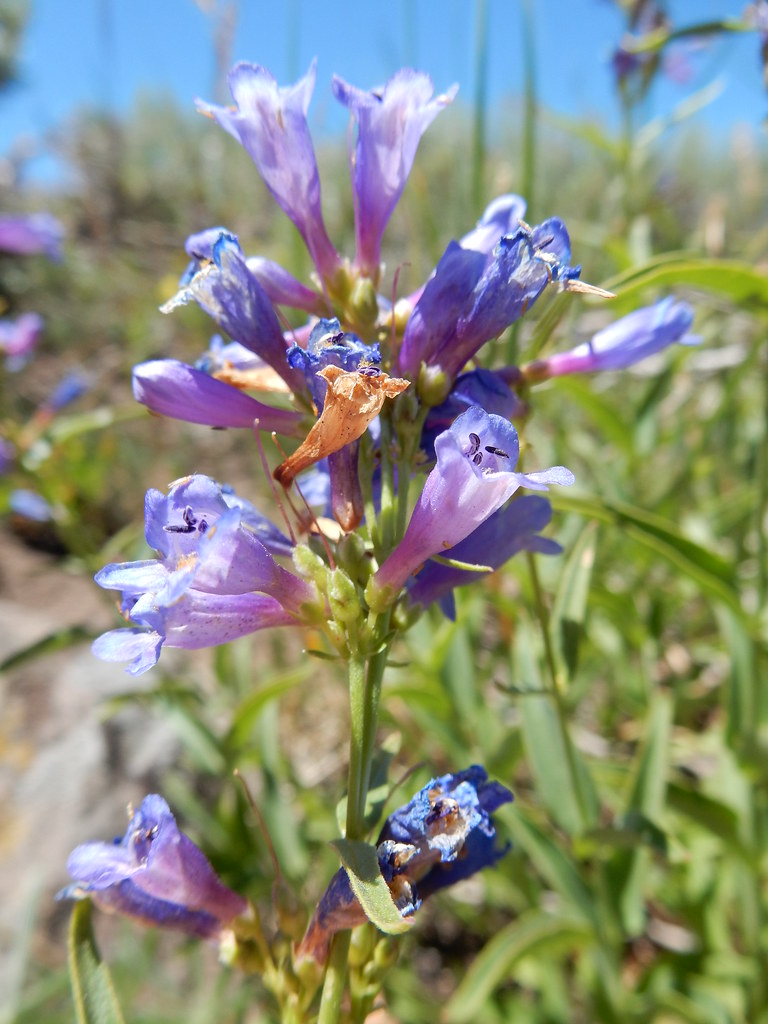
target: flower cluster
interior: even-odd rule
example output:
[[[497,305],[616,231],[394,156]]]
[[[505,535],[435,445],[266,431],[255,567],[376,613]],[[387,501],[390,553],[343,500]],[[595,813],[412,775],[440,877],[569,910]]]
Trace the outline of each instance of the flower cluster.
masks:
[[[244,429],[280,433],[291,450],[271,472],[270,483],[286,526],[281,530],[230,488],[198,473],[171,484],[167,494],[150,489],[145,500],[145,534],[155,558],[106,566],[95,577],[100,586],[121,592],[120,609],[128,624],[97,639],[94,652],[139,674],[155,665],[163,647],[206,648],[274,625],[317,628],[366,692],[354,710],[358,741],[347,800],[347,839],[360,841],[366,830],[365,805],[380,688],[388,647],[425,608],[437,602],[446,615],[454,614],[454,589],[495,571],[520,550],[555,555],[561,548],[543,534],[553,511],[543,494],[518,495],[573,483],[573,474],[563,466],[539,469],[529,449],[522,467],[519,431],[527,413],[531,386],[564,374],[623,368],[677,341],[689,342],[692,312],[671,298],[626,316],[570,351],[499,369],[479,365],[487,346],[549,295],[565,292],[609,294],[581,281],[566,227],[556,216],[529,226],[520,196],[501,195],[488,206],[475,228],[449,244],[425,283],[392,303],[381,294],[383,233],[412,168],[421,135],[456,92],[435,96],[428,76],[406,69],[369,93],[334,78],[333,94],[350,112],[355,129],[349,150],[357,251],[351,259],[338,253],[323,222],[320,180],[307,119],[316,66],[294,86],[282,89],[264,68],[240,63],[229,75],[234,107],[197,104],[244,147],[277,203],[297,227],[315,266],[312,279],[304,283],[269,259],[245,254],[235,233],[222,226],[199,231],[187,239],[188,267],[163,313],[194,302],[214,321],[218,332],[195,364],[164,358],[138,365],[133,374],[134,394],[150,411],[208,427]],[[214,879],[199,852],[180,834],[160,797],[148,797],[118,848],[92,843],[75,851],[69,867],[77,882],[66,895],[89,893],[103,905],[157,923],[173,923],[197,934],[216,935],[244,910],[242,902]],[[400,915],[407,919],[430,894],[492,864],[502,855],[490,815],[512,795],[477,766],[434,779],[386,821],[375,846],[379,869]],[[297,950],[299,958],[324,962],[333,935],[366,919],[345,870],[332,879]],[[298,310],[304,326],[284,331],[282,324],[296,322]]]

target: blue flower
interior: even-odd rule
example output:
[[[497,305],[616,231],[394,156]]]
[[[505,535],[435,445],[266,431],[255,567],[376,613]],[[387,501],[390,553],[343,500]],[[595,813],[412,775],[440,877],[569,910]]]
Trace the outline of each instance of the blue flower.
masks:
[[[512,792],[498,782],[490,781],[484,768],[474,765],[466,770],[432,779],[406,804],[394,812],[386,821],[377,840],[377,850],[380,870],[403,917],[412,916],[425,898],[437,891],[469,877],[484,868],[494,865],[510,847],[496,845],[496,831],[491,815],[499,807],[513,800]],[[320,900],[297,952],[299,957],[312,957],[321,963],[326,959],[331,938],[335,932],[361,924],[366,920],[363,910],[352,892],[346,872],[342,868],[334,877]]]
[[[540,296],[548,285],[578,278],[580,267],[569,267],[570,241],[563,221],[553,218],[532,229],[520,224],[515,231],[499,238],[491,254],[462,246],[456,242],[450,243],[416,303],[407,324],[398,360],[401,371],[416,377],[422,364],[433,374],[442,373],[449,384],[483,345],[521,317]]]
[[[381,355],[378,343],[367,345],[353,333],[343,331],[338,318],[319,319],[312,329],[306,347],[295,344],[287,351],[287,359],[290,365],[303,373],[319,414],[322,412],[328,386],[326,380],[318,374],[330,364],[346,371],[358,370],[361,366],[380,366]]]
[[[249,269],[236,236],[223,229],[212,229],[192,237],[196,244],[194,261],[182,278],[180,291],[160,308],[167,313],[194,300],[229,335],[265,361],[296,393],[302,390],[303,380],[286,362],[286,343],[277,317],[269,298],[254,274]]]
[[[90,842],[77,847],[69,857],[67,866],[74,883],[57,893],[57,899],[90,897],[101,909],[126,915],[147,924],[182,931],[201,938],[216,938],[237,917],[247,912],[247,901],[223,884],[200,849],[180,831],[166,801],[158,795],[148,795],[132,814],[125,836],[112,842]]]
[[[128,671],[137,675],[155,664],[164,645],[193,649],[220,644],[269,626],[295,624],[301,620],[303,609],[318,598],[314,587],[278,564],[273,555],[289,555],[293,549],[289,540],[251,505],[204,475],[194,475],[173,483],[167,496],[156,490],[148,490],[145,502],[145,531],[148,544],[157,551],[160,558],[106,565],[94,578],[101,587],[122,591],[121,610],[135,628],[110,631],[94,641],[93,652],[104,660],[131,661]]]

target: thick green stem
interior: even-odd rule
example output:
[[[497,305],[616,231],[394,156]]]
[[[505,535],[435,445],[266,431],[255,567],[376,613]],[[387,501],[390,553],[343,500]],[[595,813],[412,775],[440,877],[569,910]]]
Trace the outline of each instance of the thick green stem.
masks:
[[[336,1024],[341,1018],[341,1005],[346,981],[348,956],[351,934],[349,930],[337,932],[333,939],[325,977],[317,1024]]]

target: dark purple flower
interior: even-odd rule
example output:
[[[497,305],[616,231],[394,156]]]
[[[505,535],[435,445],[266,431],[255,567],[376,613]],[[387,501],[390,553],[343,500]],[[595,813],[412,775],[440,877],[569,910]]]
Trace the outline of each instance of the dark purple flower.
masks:
[[[377,280],[379,275],[381,238],[387,223],[401,195],[412,166],[421,136],[442,108],[451,103],[458,87],[453,85],[446,94],[433,98],[433,83],[428,75],[408,69],[401,69],[392,76],[382,88],[366,91],[349,85],[336,75],[333,80],[333,91],[337,99],[348,108],[357,125],[356,145],[350,152],[350,167],[353,186],[357,248],[356,264],[365,276]]]
[[[398,359],[400,370],[416,377],[423,362],[431,373],[442,373],[449,384],[485,342],[497,336],[531,307],[548,285],[578,277],[579,268],[569,268],[570,244],[565,224],[553,217],[532,230],[525,226],[499,240],[491,256],[451,242],[439,262],[434,275],[427,283],[408,321]]]
[[[248,268],[236,236],[223,230],[213,229],[191,237],[200,247],[193,263],[182,278],[182,286],[178,293],[161,307],[161,311],[167,313],[194,300],[231,337],[259,356],[281,376],[292,390],[300,391],[303,379],[290,368],[285,358],[286,344],[277,316],[266,293]]]
[[[519,450],[517,434],[511,423],[474,406],[458,417],[450,428],[438,436],[435,442],[437,464],[428,476],[402,541],[385,561],[369,583],[367,597],[373,607],[385,606],[392,601],[411,575],[431,556],[444,554],[472,533],[506,502],[520,486],[544,491],[550,483],[570,485],[574,476],[562,466],[526,475],[515,472]]]
[[[156,662],[163,644],[191,649],[216,645],[268,626],[295,624],[300,620],[303,608],[318,598],[313,586],[279,565],[273,556],[291,554],[292,543],[251,505],[206,476],[194,475],[173,483],[167,496],[156,490],[148,490],[145,503],[145,530],[147,542],[158,554],[159,558],[106,565],[94,578],[101,587],[122,591],[122,612],[136,628],[109,632],[96,640],[92,650],[104,660],[130,660],[132,674],[143,672]]]
[[[59,221],[49,213],[39,213],[28,215],[8,215],[0,216],[0,250],[20,255],[44,254],[56,262],[61,259],[61,244],[64,233],[63,228]]]
[[[559,353],[544,360],[538,360],[521,368],[522,377],[529,380],[540,380],[572,373],[623,369],[675,343],[698,344],[699,338],[687,334],[693,322],[693,311],[688,304],[669,297],[653,305],[636,310],[599,331],[588,341],[567,352]]]
[[[454,884],[497,862],[509,848],[495,846],[496,832],[491,815],[499,807],[513,800],[512,792],[498,782],[489,781],[486,771],[478,764],[463,771],[432,779],[405,805],[396,810],[386,821],[377,841],[379,867],[390,888],[394,901],[403,917],[413,916],[424,898],[441,889]],[[322,964],[327,957],[330,939],[335,932],[364,923],[365,916],[351,889],[345,869],[341,869],[334,877],[320,901],[298,950],[299,957],[311,956]]]
[[[202,938],[216,938],[239,916],[245,914],[248,908],[247,901],[223,884],[200,849],[180,831],[166,801],[157,794],[144,797],[139,809],[131,814],[130,822],[124,837],[113,842],[90,842],[77,847],[69,857],[67,866],[74,883],[57,893],[57,899],[90,897],[101,909],[126,915],[147,924],[181,931]]]
[[[444,552],[445,558],[474,565],[486,565],[493,569],[498,569],[520,551],[527,550],[545,554],[559,554],[562,549],[554,540],[540,536],[539,532],[547,526],[551,519],[552,511],[550,503],[541,496],[523,496],[516,499],[496,512],[460,543]],[[438,601],[445,614],[454,619],[453,587],[474,583],[488,574],[466,570],[430,560],[416,576],[411,578],[408,588],[410,601],[427,606]]]
[[[331,282],[342,263],[326,232],[322,217],[320,184],[316,160],[307,121],[307,113],[316,78],[316,62],[313,62],[307,74],[294,85],[281,88],[268,70],[254,64],[238,63],[229,75],[229,87],[236,105],[233,109],[197,101],[198,109],[212,117],[245,148],[275,199],[299,230],[322,278]]]
[[[299,413],[266,405],[225,382],[212,377],[206,372],[174,359],[161,359],[139,364],[133,369],[133,393],[136,400],[156,413],[189,422],[216,427],[252,427],[256,419],[260,429],[289,434],[300,434],[299,425],[302,417]]]

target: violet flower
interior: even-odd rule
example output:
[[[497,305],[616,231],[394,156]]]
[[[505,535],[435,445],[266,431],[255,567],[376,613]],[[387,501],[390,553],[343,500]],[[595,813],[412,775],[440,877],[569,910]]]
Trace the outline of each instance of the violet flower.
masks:
[[[145,531],[148,544],[156,550],[160,558],[107,565],[94,578],[101,587],[122,591],[121,608],[135,628],[110,631],[94,641],[93,652],[106,661],[131,661],[128,671],[137,675],[156,663],[163,645],[193,649],[220,644],[269,626],[297,624],[306,606],[317,600],[316,588],[279,565],[272,555],[289,555],[293,548],[289,540],[250,504],[203,475],[194,475],[173,483],[167,496],[156,490],[148,490],[145,502]]]
[[[145,797],[138,810],[132,812],[125,836],[112,842],[91,842],[78,846],[68,858],[67,868],[75,883],[58,892],[57,899],[90,897],[101,909],[125,915],[146,924],[181,931],[200,938],[214,939],[248,908],[246,900],[223,884],[202,852],[179,828],[165,800],[154,794]]]
[[[671,296],[652,305],[636,310],[599,331],[588,341],[569,351],[556,354],[544,360],[538,360],[520,368],[523,378],[531,381],[540,380],[572,373],[623,369],[675,343],[690,345],[699,343],[698,337],[687,334],[693,322],[693,310],[687,303],[675,301]]]
[[[377,840],[377,848],[380,870],[403,917],[413,916],[425,898],[439,890],[454,884],[497,862],[510,848],[495,846],[496,832],[491,815],[499,807],[513,800],[512,792],[498,782],[490,781],[484,768],[474,765],[467,769],[431,780],[406,804],[388,817]],[[345,869],[339,869],[321,899],[297,952],[298,957],[312,957],[321,964],[327,958],[330,940],[336,932],[362,923],[367,919],[351,889]]]
[[[0,320],[0,350],[6,357],[5,366],[11,372],[16,372],[24,366],[37,345],[44,326],[43,319],[36,313],[24,313],[14,320]]]
[[[333,78],[333,94],[350,112],[357,125],[357,135],[354,150],[350,149],[350,168],[353,187],[357,249],[356,265],[364,275],[376,281],[379,275],[381,239],[387,223],[402,193],[413,163],[421,136],[442,108],[451,103],[458,89],[455,84],[445,94],[433,98],[434,87],[428,74],[402,68],[392,76],[382,88],[366,91],[350,85],[337,76]]]
[[[293,86],[279,87],[271,73],[261,66],[244,63],[237,64],[227,77],[236,108],[222,107],[197,100],[197,109],[213,118],[245,148],[274,198],[298,229],[322,278],[331,282],[342,263],[327,234],[322,218],[319,174],[307,120],[307,113],[316,78],[316,61],[313,61],[306,75]]]
[[[497,511],[460,543],[444,552],[445,558],[473,565],[487,565],[493,570],[498,569],[516,554],[523,550],[546,554],[559,554],[563,550],[558,543],[539,534],[549,524],[552,514],[551,505],[544,497],[530,495],[517,498]],[[454,587],[473,583],[485,577],[489,573],[466,570],[430,560],[409,583],[408,594],[410,600],[425,607],[437,601],[448,618],[455,619]]]
[[[161,359],[139,364],[133,369],[133,393],[136,400],[156,413],[184,421],[220,428],[233,427],[252,428],[256,419],[260,429],[296,435],[300,434],[301,415],[294,411],[271,407],[251,397],[230,384],[211,376],[206,372],[174,359]]]
[[[301,391],[302,378],[291,369],[285,360],[286,343],[276,314],[266,293],[248,267],[236,236],[224,230],[214,229],[192,236],[191,240],[199,246],[194,262],[185,272],[178,293],[160,308],[165,314],[193,300],[231,337],[259,356],[274,369],[294,391]]]
[[[399,369],[415,378],[423,362],[432,375],[442,374],[449,384],[485,342],[495,337],[524,314],[540,296],[548,284],[571,280],[578,277],[581,268],[569,268],[570,242],[565,225],[556,217],[532,229],[522,225],[513,234],[501,236],[491,256],[451,242],[439,262],[433,276],[427,283],[408,321],[398,359]]]
[[[570,471],[560,466],[529,474],[515,473],[519,450],[518,436],[512,423],[473,406],[458,417],[450,428],[438,436],[435,442],[437,464],[428,476],[402,541],[384,562],[368,584],[367,598],[373,608],[384,607],[392,601],[411,575],[431,556],[445,553],[467,537],[504,504],[520,486],[546,491],[548,484],[570,485],[574,478]]]
[[[0,216],[0,250],[20,255],[30,255],[43,254],[52,260],[59,261],[62,255],[61,247],[64,231],[59,221],[49,213],[44,212],[28,215],[21,214]]]

